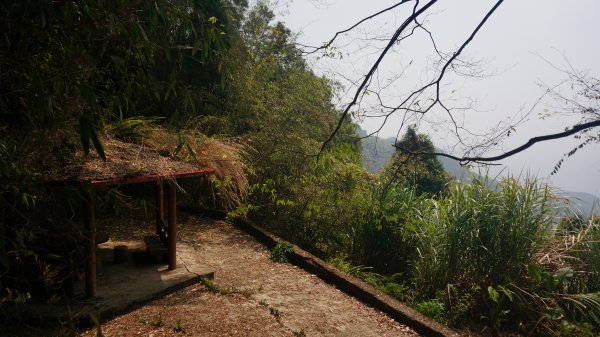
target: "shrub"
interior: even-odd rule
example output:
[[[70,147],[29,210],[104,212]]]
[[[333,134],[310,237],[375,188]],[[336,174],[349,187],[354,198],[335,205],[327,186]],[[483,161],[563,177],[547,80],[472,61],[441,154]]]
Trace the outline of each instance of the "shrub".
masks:
[[[417,235],[421,220],[423,211],[427,209],[427,200],[422,196],[418,196],[413,188],[400,184],[393,183],[388,186],[382,186],[375,190],[371,205],[363,221],[360,236],[354,253],[359,264],[371,266],[378,272],[388,274],[401,273],[408,277],[412,274],[418,256],[417,245],[418,239]]]
[[[416,304],[415,309],[421,313],[439,322],[444,323],[448,322],[445,316],[445,307],[443,303],[436,299],[424,301]]]
[[[271,255],[271,259],[276,262],[283,263],[287,263],[288,261],[288,256],[292,253],[294,252],[294,246],[287,242],[284,241],[280,241],[272,250]]]
[[[566,337],[589,337],[598,336],[594,332],[593,326],[588,323],[574,323],[564,320],[566,321],[562,321],[560,328],[560,335]]]

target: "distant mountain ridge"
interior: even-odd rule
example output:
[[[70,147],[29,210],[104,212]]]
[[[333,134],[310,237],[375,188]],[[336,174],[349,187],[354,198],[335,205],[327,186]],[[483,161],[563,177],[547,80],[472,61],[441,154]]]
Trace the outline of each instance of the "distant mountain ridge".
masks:
[[[587,217],[593,214],[600,216],[600,199],[594,195],[584,192],[574,192],[566,191],[564,192],[558,192],[559,196],[569,199],[570,208],[575,211],[580,211],[582,216]]]
[[[385,167],[391,158],[395,151],[394,144],[396,140],[395,137],[380,138],[376,136],[372,136],[367,138],[362,139],[363,166],[371,172],[375,173]],[[468,181],[471,174],[470,174],[468,170],[460,165],[457,161],[450,158],[438,156],[438,159],[442,164],[447,173],[457,178],[462,178]],[[358,136],[367,137],[367,132],[361,129]]]
[[[362,139],[362,151],[363,155],[362,162],[364,167],[371,172],[375,173],[385,167],[396,150],[393,146],[395,142],[395,137],[382,138],[374,136],[370,136],[370,137]],[[367,132],[361,129],[359,129],[359,137],[367,137]]]
[[[381,138],[376,136],[372,136],[367,138],[362,139],[362,152],[363,156],[362,161],[364,167],[371,172],[376,173],[385,167],[394,153],[395,149],[393,146],[395,142],[395,137],[391,137]],[[558,191],[559,197],[563,197],[569,199],[569,205],[574,212],[579,211],[584,216],[589,216],[593,213],[600,216],[600,199],[596,196],[584,192]],[[459,162],[450,158],[437,156],[439,160],[448,174],[467,183],[470,182],[474,174],[464,167],[459,164]],[[362,137],[366,137],[368,133],[364,130],[360,129],[358,135]]]

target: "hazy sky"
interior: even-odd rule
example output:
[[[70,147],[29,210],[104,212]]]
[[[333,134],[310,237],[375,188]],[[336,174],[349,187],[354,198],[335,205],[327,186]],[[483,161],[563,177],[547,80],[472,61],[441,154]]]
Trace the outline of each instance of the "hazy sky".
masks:
[[[551,65],[564,69],[566,65],[565,57],[576,70],[587,71],[596,78],[600,78],[600,46],[597,35],[600,30],[600,0],[506,0],[463,53],[465,60],[476,63],[475,70],[479,70],[475,77],[448,76],[444,84],[448,104],[454,107],[470,107],[463,111],[455,111],[458,122],[471,132],[485,134],[496,125],[528,111],[544,92],[539,85],[554,86],[567,77]],[[504,173],[519,174],[531,173],[550,180],[551,185],[567,190],[600,194],[600,145],[596,144],[588,146],[566,161],[558,174],[548,177],[554,166],[577,142],[570,138],[535,145],[524,152],[502,162]],[[307,45],[319,45],[328,40],[338,31],[346,28],[363,18],[396,2],[387,0],[302,0],[282,1],[276,6],[277,20],[283,21],[295,32],[299,33],[298,42]],[[377,56],[377,52],[404,19],[408,7],[385,15],[366,24],[351,34],[342,36],[336,47],[342,58],[308,58],[316,71],[341,81],[348,93],[340,98],[340,107],[349,102],[354,92],[352,83],[365,75]],[[393,102],[417,86],[431,79],[435,59],[432,46],[425,34],[421,32],[405,40],[386,58],[374,80],[376,86],[388,102]],[[446,52],[452,52],[460,45],[495,2],[487,0],[440,0],[433,8],[432,14],[426,18],[425,25],[435,37],[437,48]],[[561,131],[579,121],[562,116],[555,116],[542,121],[538,114],[551,112],[556,103],[546,97],[532,112],[527,122],[523,124],[489,156],[519,145],[531,137]],[[447,151],[462,155],[459,149],[450,147],[457,142],[448,131],[448,124],[432,112],[422,130],[428,133],[436,145]],[[380,133],[381,137],[396,136],[400,119],[390,119]],[[380,126],[380,119],[366,119],[361,122],[362,127],[372,132]],[[377,107],[372,99],[360,107],[366,112]],[[463,68],[468,72],[474,68]]]

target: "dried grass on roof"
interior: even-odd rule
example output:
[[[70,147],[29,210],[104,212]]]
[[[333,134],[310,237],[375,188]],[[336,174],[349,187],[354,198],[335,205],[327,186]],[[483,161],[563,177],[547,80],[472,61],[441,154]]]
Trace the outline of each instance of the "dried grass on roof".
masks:
[[[103,137],[102,141],[107,159],[105,163],[93,149],[87,157],[78,148],[74,157],[80,159],[61,167],[55,167],[43,173],[43,180],[58,181],[69,181],[73,180],[80,181],[115,179],[130,177],[148,174],[165,174],[198,169],[198,165],[188,162],[161,155],[158,150],[150,148],[142,144],[127,143],[110,137]]]
[[[111,128],[100,137],[106,154],[106,163],[92,148],[86,158],[80,145],[74,146],[73,137],[63,130],[51,136],[40,137],[46,139],[51,151],[38,151],[37,157],[29,160],[38,162],[39,178],[43,181],[83,181],[126,178],[149,174],[165,174],[209,168],[215,169],[215,174],[209,177],[215,189],[214,193],[224,208],[230,209],[240,204],[248,194],[247,168],[243,159],[245,153],[243,144],[230,139],[217,139],[208,137],[190,130],[172,134],[161,127],[147,126],[137,131],[137,136],[124,140],[119,139],[110,132]],[[69,155],[63,156],[66,148]],[[69,138],[71,145],[66,146]]]
[[[231,209],[241,204],[248,194],[249,185],[247,176],[248,168],[244,163],[245,151],[245,146],[234,139],[226,138],[211,138],[190,130],[176,134],[166,132],[160,128],[147,128],[142,139],[149,146],[156,148],[169,144],[163,151],[174,151],[181,143],[185,144],[176,156],[185,156],[187,160],[195,163],[200,167],[206,167],[215,169],[215,174],[209,178],[214,183],[215,195],[225,209]]]

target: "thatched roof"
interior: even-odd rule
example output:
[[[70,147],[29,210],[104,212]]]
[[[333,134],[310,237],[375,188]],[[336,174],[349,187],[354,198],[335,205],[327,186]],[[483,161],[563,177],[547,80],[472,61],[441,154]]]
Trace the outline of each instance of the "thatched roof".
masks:
[[[101,180],[123,180],[128,178],[151,175],[163,177],[169,177],[185,171],[189,177],[191,171],[204,170],[200,175],[210,174],[209,180],[222,182],[215,184],[219,201],[225,209],[231,209],[242,203],[248,193],[247,168],[243,160],[244,146],[235,140],[224,138],[218,139],[202,135],[191,130],[170,133],[159,127],[145,127],[132,141],[124,141],[106,132],[101,135],[101,139],[107,160],[103,161],[92,147],[87,158],[83,152],[75,130],[62,129],[51,134],[38,135],[39,143],[31,144],[30,149],[23,159],[31,167],[35,167],[37,181],[49,183],[78,182],[89,182]]]
[[[205,168],[195,162],[187,161],[180,157],[173,155],[168,149],[158,150],[139,144],[124,142],[107,136],[102,142],[107,159],[105,163],[92,148],[87,158],[78,150],[73,161],[65,165],[59,165],[58,161],[54,162],[47,162],[39,177],[41,181],[52,182],[81,181],[107,180],[127,178],[146,175],[161,175],[168,176],[180,172],[192,171]]]

